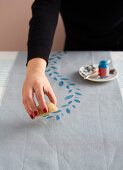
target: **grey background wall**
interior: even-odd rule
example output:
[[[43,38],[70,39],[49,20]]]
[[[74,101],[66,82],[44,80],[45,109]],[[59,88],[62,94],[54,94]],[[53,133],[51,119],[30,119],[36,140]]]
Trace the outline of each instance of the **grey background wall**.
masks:
[[[31,6],[34,0],[5,0],[7,1],[1,0],[0,5],[0,51],[26,51],[27,49],[27,41],[29,25],[29,21],[31,17]],[[59,19],[55,34],[54,40],[53,42],[52,51],[63,50],[65,37],[65,34],[63,22],[61,16],[59,16]]]

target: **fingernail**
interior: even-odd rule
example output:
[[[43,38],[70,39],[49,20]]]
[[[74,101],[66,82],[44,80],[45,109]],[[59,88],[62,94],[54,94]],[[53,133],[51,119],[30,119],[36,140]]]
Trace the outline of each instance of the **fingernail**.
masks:
[[[34,119],[35,118],[32,114],[30,115],[31,119]]]
[[[38,112],[36,111],[34,111],[34,115],[37,116],[38,114]]]
[[[45,107],[43,110],[44,113],[47,113],[47,109]]]

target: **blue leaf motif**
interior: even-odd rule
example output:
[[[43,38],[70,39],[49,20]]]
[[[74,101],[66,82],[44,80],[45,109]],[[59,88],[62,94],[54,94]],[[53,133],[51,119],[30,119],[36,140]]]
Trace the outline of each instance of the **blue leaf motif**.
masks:
[[[81,93],[77,92],[74,93],[77,95],[83,95]]]
[[[48,69],[44,72],[48,72],[52,69]]]
[[[52,62],[56,64],[58,62],[54,61]]]
[[[62,55],[62,53],[63,52],[59,51],[56,53]]]
[[[61,78],[61,80],[70,80],[67,78]]]
[[[58,116],[57,114],[56,119],[59,120],[60,118],[59,114]]]
[[[67,108],[66,111],[66,113],[70,114],[70,109]]]
[[[76,84],[73,83],[68,84],[74,86]]]
[[[73,89],[72,89],[67,92],[70,93],[71,93]]]
[[[52,67],[50,68],[55,69],[57,68],[52,66]]]
[[[63,105],[60,107],[67,107],[69,105]]]
[[[65,96],[65,100],[71,99],[74,95],[70,95],[66,97]]]
[[[51,112],[54,113],[58,113],[62,111],[63,110],[59,110],[55,112]]]
[[[59,56],[56,57],[59,59],[61,59],[61,57]]]
[[[61,80],[59,83],[59,86],[63,86],[64,84],[63,80],[62,82]]]
[[[53,117],[55,116],[49,116],[45,119],[48,119]]]
[[[50,73],[49,76],[52,76],[52,73]]]
[[[78,103],[80,103],[80,101],[76,99],[74,101]]]
[[[60,74],[58,72],[54,72],[54,74]]]
[[[55,58],[49,58],[49,61],[53,60]]]
[[[63,115],[65,114],[61,113],[62,116],[65,116]]]
[[[67,85],[66,88],[69,89],[71,88]]]
[[[78,88],[76,88],[76,90],[81,90]]]
[[[71,101],[69,101],[68,104],[69,105],[73,102]]]
[[[57,78],[55,76],[54,79],[55,80],[57,81]]]
[[[74,108],[76,108],[76,106],[74,105],[71,106]]]
[[[52,56],[56,56],[56,54],[52,54]]]

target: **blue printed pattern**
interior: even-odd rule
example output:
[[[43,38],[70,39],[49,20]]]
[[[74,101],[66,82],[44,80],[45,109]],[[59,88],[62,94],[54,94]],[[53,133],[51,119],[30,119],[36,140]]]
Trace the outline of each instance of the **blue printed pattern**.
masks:
[[[64,116],[66,114],[70,114],[72,109],[75,109],[77,105],[78,104],[80,103],[80,99],[79,99],[82,95],[79,88],[76,88],[76,84],[71,82],[69,82],[69,78],[63,77],[58,71],[57,66],[56,68],[57,62],[59,62],[62,58],[62,56],[66,54],[65,50],[64,52],[56,52],[52,54],[51,55],[49,59],[49,62],[48,67],[45,72],[49,75],[48,76],[53,78],[53,80],[57,82],[59,86],[59,88],[64,86],[67,90],[68,92],[65,98],[64,99],[65,104],[59,107],[59,110],[50,114],[51,115],[43,116],[44,117],[47,119],[51,119],[50,118],[56,117],[56,120],[60,120],[60,118]]]

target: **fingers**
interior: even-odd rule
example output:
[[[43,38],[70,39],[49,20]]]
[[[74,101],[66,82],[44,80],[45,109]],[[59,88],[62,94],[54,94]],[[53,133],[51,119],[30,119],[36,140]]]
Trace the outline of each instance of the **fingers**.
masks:
[[[38,110],[35,102],[33,98],[33,96],[29,97],[28,96],[28,100],[27,103],[29,107],[30,107],[33,112],[34,116],[37,116],[38,114]]]
[[[27,91],[26,94],[23,94],[23,103],[26,110],[29,115],[32,119],[34,119],[36,115],[37,117],[38,113],[38,110],[35,102],[33,97],[33,93],[32,93],[31,89]]]
[[[45,101],[44,94],[46,94],[51,102],[55,104],[55,105],[57,104],[57,100],[55,95],[52,89],[52,88],[46,78],[42,79],[44,80],[40,81],[39,80],[33,81],[32,85],[29,85],[29,83],[31,83],[26,80],[24,83],[22,91],[23,101],[24,106],[27,112],[32,119],[33,119],[37,116],[39,111],[38,112],[38,107],[37,107],[33,97],[33,94],[34,92],[37,99],[39,106],[43,113],[47,113],[48,111],[48,109]]]
[[[48,109],[45,101],[43,89],[42,87],[39,87],[35,89],[35,94],[40,107],[43,113],[47,113],[48,111]]]
[[[44,92],[48,97],[51,102],[56,105],[57,105],[57,100],[52,88],[51,87],[47,90],[49,91],[45,91],[44,89]]]
[[[35,117],[32,111],[28,106],[27,104],[24,104],[24,106],[31,119],[35,119]]]

